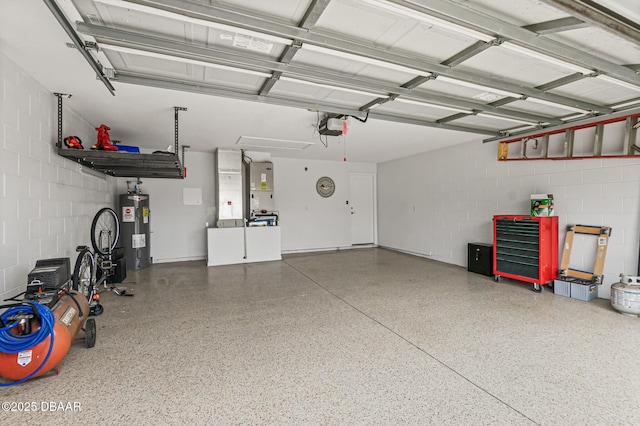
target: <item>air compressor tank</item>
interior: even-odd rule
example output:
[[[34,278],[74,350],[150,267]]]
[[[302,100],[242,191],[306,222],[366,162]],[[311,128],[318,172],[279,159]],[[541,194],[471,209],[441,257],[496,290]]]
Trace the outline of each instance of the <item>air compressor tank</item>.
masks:
[[[59,365],[62,360],[67,354],[76,336],[87,320],[90,308],[85,296],[75,291],[71,291],[60,296],[58,300],[51,309],[55,320],[53,330],[54,340],[50,355],[47,361],[33,377],[37,377],[49,371]],[[20,380],[28,376],[38,369],[44,361],[51,345],[51,340],[50,336],[28,350],[17,353],[8,353],[0,352],[0,376],[12,380]],[[32,331],[36,331],[40,328],[40,324],[32,318]]]
[[[120,204],[119,218],[120,220],[120,244],[124,250],[126,261],[127,269],[143,269],[151,265],[150,246],[150,219],[149,194],[133,193],[127,194],[121,194],[119,198]]]

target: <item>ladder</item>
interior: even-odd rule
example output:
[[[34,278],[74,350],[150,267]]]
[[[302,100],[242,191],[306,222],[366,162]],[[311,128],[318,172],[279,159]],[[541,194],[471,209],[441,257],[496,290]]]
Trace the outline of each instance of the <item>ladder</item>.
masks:
[[[640,147],[636,143],[637,131],[640,126],[640,112],[635,114],[623,116],[566,127],[500,141],[498,147],[498,161],[547,160],[564,160],[594,158],[619,158],[632,157],[640,154]],[[605,141],[605,127],[613,123],[618,123],[624,121],[624,134],[622,144],[617,152],[603,155],[603,145]],[[595,128],[592,151],[587,156],[584,152],[578,155],[574,155],[574,146],[576,131]],[[553,138],[555,143],[563,143],[561,153],[554,155],[550,154],[550,136],[564,134],[563,138]],[[516,144],[520,148],[516,151],[510,150],[510,144]]]

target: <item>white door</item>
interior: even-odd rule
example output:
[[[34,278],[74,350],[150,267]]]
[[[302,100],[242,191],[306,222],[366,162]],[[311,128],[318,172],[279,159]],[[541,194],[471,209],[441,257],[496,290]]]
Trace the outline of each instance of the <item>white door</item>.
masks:
[[[349,191],[350,195],[349,199],[351,220],[351,241],[352,245],[361,244],[370,244],[374,243],[375,227],[375,175],[363,173],[350,173],[349,182]]]

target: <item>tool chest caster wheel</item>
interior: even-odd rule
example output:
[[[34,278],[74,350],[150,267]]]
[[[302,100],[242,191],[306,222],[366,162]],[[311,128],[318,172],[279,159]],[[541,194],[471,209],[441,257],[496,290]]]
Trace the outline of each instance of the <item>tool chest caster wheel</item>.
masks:
[[[543,289],[543,288],[542,284],[534,284],[536,283],[532,284],[532,289],[534,292],[541,293]]]

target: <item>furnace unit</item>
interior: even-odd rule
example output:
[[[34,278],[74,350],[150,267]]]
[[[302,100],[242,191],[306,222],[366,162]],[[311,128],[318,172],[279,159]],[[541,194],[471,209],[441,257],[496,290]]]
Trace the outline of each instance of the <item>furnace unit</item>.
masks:
[[[225,227],[244,227],[243,180],[242,150],[225,149],[217,148],[215,156],[215,165],[216,179],[215,196],[217,204],[216,221],[216,227],[220,228]]]
[[[247,216],[251,225],[255,222],[265,221],[269,225],[274,225],[277,223],[272,223],[277,216],[274,216],[273,183],[273,163],[268,161],[261,162],[252,162],[249,164],[248,183],[247,191],[249,195]]]

